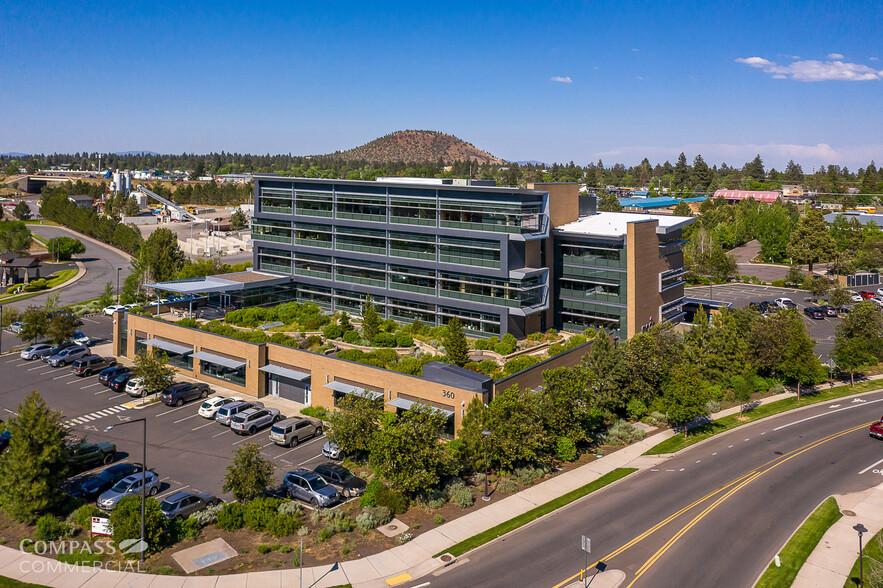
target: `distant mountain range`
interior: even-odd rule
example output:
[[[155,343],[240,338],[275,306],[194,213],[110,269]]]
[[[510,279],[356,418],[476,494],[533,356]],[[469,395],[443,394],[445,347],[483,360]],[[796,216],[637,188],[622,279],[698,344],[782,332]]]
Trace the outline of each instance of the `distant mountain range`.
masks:
[[[155,152],[149,151],[125,151],[123,152],[115,152],[114,155],[121,156],[127,156],[144,155],[157,156],[161,154]]]
[[[546,164],[543,162],[536,160],[520,160],[515,162],[519,165],[541,165],[545,166]]]
[[[503,160],[454,136],[435,131],[417,130],[404,130],[389,134],[353,149],[338,151],[329,156],[349,161],[358,160],[380,163],[399,161],[412,162],[442,160],[446,162],[474,160],[484,164],[503,164]]]
[[[0,153],[0,156],[5,157],[15,157],[17,158],[29,156],[31,154],[16,152],[10,152],[6,153]]]

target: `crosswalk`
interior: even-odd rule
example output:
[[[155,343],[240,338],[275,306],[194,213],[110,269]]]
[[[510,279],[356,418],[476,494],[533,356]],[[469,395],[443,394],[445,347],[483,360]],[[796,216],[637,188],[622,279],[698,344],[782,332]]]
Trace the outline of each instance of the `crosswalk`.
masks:
[[[131,408],[125,404],[121,404],[116,406],[111,407],[101,410],[74,419],[70,419],[64,423],[68,426],[73,426],[87,423],[91,421],[110,416],[122,412]]]

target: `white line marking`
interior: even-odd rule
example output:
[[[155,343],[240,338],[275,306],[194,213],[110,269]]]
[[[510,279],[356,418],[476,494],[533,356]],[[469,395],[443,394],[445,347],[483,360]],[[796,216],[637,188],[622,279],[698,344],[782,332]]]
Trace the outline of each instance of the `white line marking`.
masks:
[[[657,472],[660,470],[658,469],[654,469],[656,468],[649,470],[653,472]]]
[[[735,447],[733,445],[729,445],[728,448],[730,448]]]
[[[249,436],[245,436],[245,437],[238,441],[233,443],[234,446],[247,441],[252,437],[250,434]]]
[[[178,492],[187,488],[191,486],[189,485],[185,485],[185,486],[178,488],[175,490],[169,490],[154,497],[158,500],[162,497],[168,495],[169,495],[175,492]]]
[[[112,391],[109,389],[102,389],[104,390],[100,390],[92,394],[97,395],[104,394],[104,393]]]
[[[275,444],[274,442],[271,442],[267,444],[262,446],[262,449]]]
[[[43,368],[46,367],[43,365],[38,365],[38,366],[31,368],[30,368],[26,371],[31,371]]]
[[[881,463],[883,463],[883,459],[880,459],[880,460],[870,465],[866,468],[860,471],[858,475],[861,475],[872,469],[875,466]]]
[[[100,324],[99,321],[94,320],[89,318],[85,318],[85,316],[82,320],[90,322],[97,324]]]
[[[193,415],[174,421],[174,424],[176,424],[192,418],[200,415],[196,414],[193,414]]]
[[[86,389],[101,385],[99,382],[97,382],[83,387],[80,389]]]
[[[684,471],[685,469],[686,468],[682,468],[678,471]]]
[[[744,441],[746,442],[750,440],[748,438],[747,437]]]
[[[189,408],[185,405],[181,405],[183,406],[176,408],[160,413],[154,416],[159,417],[185,408]]]
[[[310,444],[323,438],[322,436],[319,436],[305,443],[298,444],[296,447],[289,450],[277,456],[277,458],[288,454],[302,447],[304,447]]]
[[[714,452],[712,455],[712,456],[717,455],[717,452]]]
[[[701,462],[701,460],[698,460],[694,463],[698,463],[697,464]]]
[[[95,419],[96,418],[91,415],[85,415],[87,416],[80,417],[81,424],[83,422],[87,422]]]
[[[318,455],[313,457],[298,464],[297,463],[297,467],[298,467],[316,459],[324,457],[320,454]]]
[[[228,432],[227,430],[226,430],[212,436],[212,438],[214,438],[224,434]]]
[[[879,402],[883,402],[883,399],[876,399],[878,400],[869,401],[865,403],[853,405],[823,413],[809,417],[783,425],[773,429],[774,432],[782,429],[817,418],[827,416],[842,411],[858,407],[864,404],[870,404]]]
[[[70,385],[76,383],[81,383],[82,381],[83,380],[78,378],[65,383],[66,385]]]
[[[215,423],[212,422],[210,422],[203,425],[198,426],[192,429],[192,431],[194,431],[211,425]]]
[[[57,376],[51,379],[55,380],[66,377],[73,375],[68,373],[69,374],[63,374],[59,376]]]

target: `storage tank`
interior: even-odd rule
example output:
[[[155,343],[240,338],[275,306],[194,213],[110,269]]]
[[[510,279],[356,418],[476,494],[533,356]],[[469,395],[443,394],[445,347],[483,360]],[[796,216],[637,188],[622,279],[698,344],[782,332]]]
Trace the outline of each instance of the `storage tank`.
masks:
[[[113,191],[117,193],[123,189],[122,178],[122,174],[118,172],[113,173],[112,186]]]
[[[123,177],[124,181],[124,190],[127,194],[131,192],[132,186],[132,177],[131,173],[126,172]]]

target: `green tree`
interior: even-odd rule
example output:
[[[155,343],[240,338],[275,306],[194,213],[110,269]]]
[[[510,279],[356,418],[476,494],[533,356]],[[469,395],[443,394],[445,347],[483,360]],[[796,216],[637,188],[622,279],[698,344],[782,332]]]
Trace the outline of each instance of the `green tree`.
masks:
[[[371,449],[371,463],[380,475],[388,479],[395,488],[412,495],[428,490],[439,483],[452,469],[450,457],[439,438],[444,429],[447,418],[442,412],[424,404],[416,403],[393,422],[384,426],[374,438]]]
[[[674,168],[673,179],[673,188],[679,191],[689,187],[690,181],[690,171],[687,165],[686,155],[682,152],[678,157],[677,163]]]
[[[200,177],[205,176],[205,164],[202,159],[198,159],[194,164],[190,177],[191,180],[196,180]]]
[[[118,545],[124,541],[137,540],[141,538],[141,495],[137,494],[123,497],[114,508],[109,517],[109,522],[112,527],[114,542]],[[145,523],[144,550],[152,552],[159,551],[164,544],[167,530],[169,524],[162,512],[159,502],[154,497],[145,497]],[[130,558],[138,557],[141,553],[134,544],[131,548],[132,552],[125,555]]]
[[[810,292],[814,297],[817,300],[827,294],[831,286],[830,280],[820,276],[811,277],[807,275],[803,282],[803,288]]]
[[[478,471],[484,469],[484,445],[486,441],[482,433],[486,428],[487,410],[480,396],[474,396],[467,406],[465,415],[461,421],[461,427],[457,432],[457,440],[459,444],[458,460],[468,468]]]
[[[343,454],[363,454],[370,451],[374,438],[379,431],[381,415],[383,408],[382,402],[357,394],[350,394],[340,399],[337,410],[329,414],[327,418],[330,424],[329,438],[338,444]]]
[[[30,219],[32,215],[30,207],[26,201],[20,201],[13,210],[13,214],[15,218],[21,221],[25,221]]]
[[[680,200],[674,209],[672,214],[675,216],[684,217],[693,217],[692,211],[690,207],[684,200]]]
[[[244,229],[247,225],[248,220],[245,212],[241,209],[237,208],[232,214],[231,219],[231,230],[237,231]]]
[[[381,320],[369,296],[363,305],[362,314],[362,334],[367,341],[372,342],[380,331],[380,326]]]
[[[462,329],[462,324],[456,316],[448,320],[446,333],[444,337],[444,344],[447,360],[451,363],[458,366],[463,367],[469,362],[468,351],[469,350],[468,343]]]
[[[625,396],[622,392],[623,384],[628,385],[619,377],[625,372],[619,367],[622,360],[622,347],[616,347],[611,341],[610,335],[602,331],[598,331],[593,340],[590,352],[584,356],[581,364],[591,372],[591,392],[599,409],[604,411],[611,416],[625,407]]]
[[[260,453],[261,449],[260,445],[256,443],[246,443],[234,452],[233,464],[227,467],[227,473],[224,478],[223,487],[223,492],[231,492],[238,501],[249,501],[262,495],[265,489],[271,486],[274,482],[274,472],[275,466],[273,462],[262,457]]]
[[[18,221],[0,221],[0,252],[13,252],[19,254],[27,252],[30,247],[32,236],[30,231],[25,223]]]
[[[750,380],[741,375],[731,377],[729,382],[733,392],[733,397],[740,405],[740,417],[744,414],[745,406],[749,401],[754,390]]]
[[[179,248],[175,234],[169,229],[162,228],[154,231],[141,247],[139,258],[141,267],[153,281],[160,282],[174,279],[184,263],[184,254]]]
[[[543,427],[547,434],[555,438],[565,437],[577,443],[587,440],[590,433],[601,425],[603,421],[591,395],[592,385],[592,373],[587,369],[579,365],[571,368],[561,367],[543,372],[543,386],[540,400],[543,419]]]
[[[688,433],[688,426],[690,422],[707,415],[707,404],[710,397],[707,384],[704,380],[698,366],[688,363],[683,363],[676,366],[671,372],[670,378],[664,389],[662,397],[662,405],[670,423],[676,427],[683,427],[685,439]]]
[[[600,189],[596,194],[598,199],[597,204],[597,210],[604,212],[621,212],[622,208],[616,196]]]
[[[814,263],[828,261],[834,254],[836,248],[820,210],[812,209],[799,221],[791,236],[791,241],[789,247],[789,253],[794,260],[808,265],[808,275],[812,276]]]
[[[85,246],[80,240],[69,237],[63,236],[50,239],[47,243],[47,249],[52,254],[53,259],[65,261],[71,259],[73,255],[85,253]]]
[[[795,222],[790,210],[781,203],[777,202],[767,208],[757,221],[756,234],[761,247],[761,256],[767,261],[781,261],[787,258],[788,247]]]
[[[843,307],[850,303],[851,299],[851,292],[841,285],[837,284],[829,290],[829,299],[832,306],[839,307]]]
[[[704,161],[701,155],[697,155],[694,159],[693,165],[693,169],[696,181],[695,182],[695,188],[698,190],[704,190],[708,188],[712,181],[712,173],[708,166]]]
[[[501,469],[510,470],[520,464],[539,462],[549,458],[555,440],[547,434],[540,425],[543,421],[542,408],[539,395],[527,390],[521,390],[516,384],[500,393],[496,394],[488,407],[487,418],[487,427],[491,434],[488,440],[489,460]]]
[[[759,182],[763,181],[765,178],[765,174],[764,165],[760,155],[759,154],[750,162],[745,164],[742,171],[752,179]]]
[[[138,216],[140,213],[140,207],[134,197],[130,197],[125,200],[125,204],[123,206],[123,215],[131,217]]]
[[[168,357],[165,353],[142,351],[135,356],[133,374],[137,377],[142,379],[146,394],[157,393],[168,387],[173,383],[175,371],[172,367],[168,366]]]
[[[851,311],[841,321],[836,330],[834,347],[832,355],[835,362],[839,369],[850,372],[851,385],[854,385],[854,373],[868,366],[877,365],[883,358],[883,317],[873,302],[865,301],[854,306]]]
[[[21,316],[22,327],[19,336],[24,340],[36,341],[45,337],[48,331],[49,323],[49,315],[45,308],[29,305]]]
[[[7,427],[11,435],[7,452],[0,461],[0,503],[7,514],[20,521],[33,522],[42,514],[51,510],[64,499],[59,489],[66,478],[68,470],[67,453],[68,432],[63,423],[63,415],[47,406],[38,392],[34,390],[18,407],[18,414],[8,422]]]
[[[685,248],[685,263],[692,273],[698,276],[706,276],[719,281],[724,280],[737,271],[738,266],[734,257],[730,254],[726,254],[711,232],[706,227],[702,227],[693,232],[689,242]]]
[[[60,343],[67,341],[72,337],[79,323],[79,319],[70,312],[64,311],[53,314],[49,317],[46,332],[46,336],[53,341]]]
[[[107,282],[105,286],[104,290],[102,294],[98,300],[98,306],[104,308],[113,304],[114,300],[114,295],[113,286],[111,282]]]

